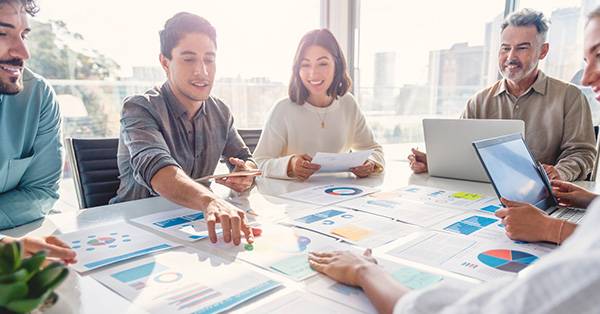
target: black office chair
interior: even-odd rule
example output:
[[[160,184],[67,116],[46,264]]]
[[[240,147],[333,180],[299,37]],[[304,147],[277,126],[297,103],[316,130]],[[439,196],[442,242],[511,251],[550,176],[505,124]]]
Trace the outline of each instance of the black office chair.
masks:
[[[251,153],[253,153],[257,145],[262,132],[262,129],[237,129],[238,132],[244,141],[246,145],[249,149]]]
[[[71,165],[80,209],[98,206],[107,205],[110,199],[115,196],[120,182],[117,162],[118,138],[92,139],[84,139],[66,138],[65,145],[69,161]]]

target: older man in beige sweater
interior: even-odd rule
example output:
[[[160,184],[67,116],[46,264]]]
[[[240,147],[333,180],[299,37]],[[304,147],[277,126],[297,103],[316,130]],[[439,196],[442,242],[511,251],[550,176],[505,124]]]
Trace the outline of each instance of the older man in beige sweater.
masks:
[[[546,38],[548,24],[541,12],[525,9],[509,15],[502,25],[501,42],[499,54],[499,68],[503,78],[489,87],[479,92],[469,100],[461,118],[474,119],[517,119],[525,121],[525,138],[536,159],[543,164],[550,178],[571,181],[586,179],[592,168],[596,153],[595,140],[590,108],[586,98],[576,86],[545,75],[538,67],[538,62],[546,57],[549,47]],[[425,153],[413,150],[409,158],[411,168],[416,173],[427,172],[427,162]]]

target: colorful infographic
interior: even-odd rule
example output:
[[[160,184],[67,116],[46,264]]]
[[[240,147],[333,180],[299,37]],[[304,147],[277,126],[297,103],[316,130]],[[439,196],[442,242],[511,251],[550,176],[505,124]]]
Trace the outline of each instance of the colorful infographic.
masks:
[[[339,196],[352,196],[357,195],[363,193],[363,190],[355,187],[351,187],[341,186],[340,187],[336,187],[325,189],[325,193],[332,195]]]
[[[200,252],[188,250],[179,250],[139,260],[102,271],[92,275],[96,279],[125,298],[152,313],[221,313],[249,300],[253,299],[280,286],[280,284],[239,264],[233,263],[228,264],[225,260]]]
[[[179,246],[179,244],[165,240],[155,235],[123,222],[118,224],[110,225],[87,229],[83,229],[75,232],[58,235],[61,239],[71,246],[72,249],[76,251],[78,262],[72,267],[80,272],[84,272],[122,261],[152,253],[173,248]]]
[[[462,209],[481,210],[485,207],[488,212],[492,209],[491,205],[498,206],[499,202],[495,196],[491,197],[476,193],[470,192],[452,191],[423,186],[411,185],[410,186],[386,193],[404,199],[422,202],[431,205],[435,205]]]
[[[402,237],[420,229],[419,227],[395,221],[391,219],[370,214],[340,207],[331,207],[329,208],[319,208],[317,211],[294,219],[292,223],[299,227],[308,229],[350,242],[365,247],[375,248]]]
[[[300,281],[310,277],[317,273],[310,268],[308,261],[308,251],[328,251],[346,247],[334,239],[317,233],[306,230],[274,224],[260,224],[252,227],[261,231],[259,236],[255,236],[255,242],[251,244],[246,243],[238,246],[218,240],[217,244],[207,243],[201,243],[202,247],[207,250],[215,248],[220,250],[228,255],[248,262],[268,270],[282,274],[292,279]]]
[[[479,261],[490,267],[500,270],[517,273],[537,260],[537,256],[524,252],[512,250],[500,249],[495,249],[493,250],[488,250],[479,254],[477,257]]]
[[[389,251],[390,255],[444,269],[485,281],[508,276],[514,276],[520,271],[535,262],[538,258],[551,252],[552,248],[540,244],[505,242],[500,243],[452,234],[428,231],[419,234],[410,240]]]
[[[397,197],[392,194],[384,192],[378,192],[362,197],[349,200],[338,204],[340,206],[394,219],[424,227],[429,227],[444,220],[458,215],[465,212],[457,209],[433,205],[429,205],[412,200],[408,200]]]
[[[492,215],[481,212],[480,214],[475,215],[468,213],[459,215],[445,220],[431,227],[433,229],[462,235],[479,240],[483,240],[493,242],[502,245],[510,245],[514,243],[514,241],[507,237],[504,225],[502,225],[500,219]]]
[[[455,233],[466,235],[473,233],[482,229],[500,220],[498,219],[492,218],[475,215],[463,219],[452,224],[444,228],[444,230]]]
[[[208,237],[208,231],[203,212],[186,208],[180,208],[173,210],[167,211],[140,217],[131,220],[131,221],[151,228],[158,231],[189,242],[200,240]],[[221,230],[217,228],[217,232],[221,232]]]
[[[291,199],[297,201],[309,203],[324,206],[348,200],[348,199],[360,197],[377,191],[377,189],[369,187],[354,185],[344,185],[328,184],[330,185],[325,185],[307,188],[297,191],[282,194],[281,197]]]

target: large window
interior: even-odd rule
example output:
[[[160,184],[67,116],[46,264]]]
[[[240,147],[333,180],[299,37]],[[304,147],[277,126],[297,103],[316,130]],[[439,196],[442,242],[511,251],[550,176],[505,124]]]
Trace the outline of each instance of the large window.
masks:
[[[266,113],[278,98],[286,97],[294,51],[301,36],[309,30],[320,27],[320,0],[280,1],[276,0],[254,1],[198,1],[176,0],[158,2],[137,0],[133,1],[97,1],[39,0],[41,11],[32,21],[33,29],[29,42],[32,58],[28,64],[32,69],[50,80],[60,99],[64,122],[65,136],[90,137],[118,137],[120,108],[124,97],[144,91],[165,81],[164,74],[158,63],[159,45],[158,33],[168,18],[181,11],[193,12],[206,18],[217,28],[217,76],[213,95],[222,99],[232,108],[238,128],[262,127]]]
[[[320,0],[265,1],[199,1],[175,0],[159,2],[138,0],[126,1],[107,0],[99,1],[39,0],[41,12],[30,21],[32,28],[28,43],[32,57],[28,62],[29,67],[49,80],[58,96],[63,118],[63,133],[65,137],[118,137],[120,110],[125,96],[141,93],[165,81],[165,75],[158,62],[159,48],[158,31],[163,28],[165,21],[177,12],[186,11],[206,17],[217,29],[217,75],[212,94],[220,98],[232,108],[237,128],[260,128],[264,122],[265,114],[278,98],[285,97],[295,50],[302,35],[312,29],[321,27]],[[67,181],[63,193],[71,194],[71,183]],[[65,164],[65,177],[71,177],[70,166]]]
[[[379,141],[385,143],[422,142],[422,118],[435,116],[457,118],[463,110],[467,99],[478,90],[497,79],[497,50],[499,38],[499,27],[503,17],[505,0],[490,1],[468,0],[446,1],[412,1],[378,0],[380,1],[360,1],[358,60],[355,76],[355,90],[363,109],[367,111],[369,121]]]

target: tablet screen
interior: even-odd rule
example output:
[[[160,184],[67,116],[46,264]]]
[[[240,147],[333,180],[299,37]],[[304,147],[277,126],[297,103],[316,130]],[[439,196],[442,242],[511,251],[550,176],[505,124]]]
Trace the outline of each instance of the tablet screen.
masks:
[[[497,143],[478,148],[479,154],[499,194],[503,197],[510,200],[524,202],[540,206],[544,209],[547,199],[550,195],[538,170],[537,164],[532,158],[522,138],[514,136],[512,140]]]

